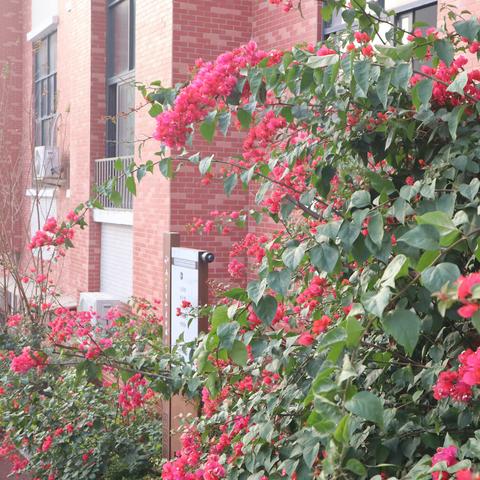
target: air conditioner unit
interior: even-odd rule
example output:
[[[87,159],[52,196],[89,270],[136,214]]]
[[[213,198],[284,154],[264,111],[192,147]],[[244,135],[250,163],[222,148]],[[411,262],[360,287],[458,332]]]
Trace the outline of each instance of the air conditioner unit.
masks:
[[[57,179],[60,177],[61,171],[59,156],[59,151],[57,147],[37,146],[34,152],[34,167],[35,179],[40,180]]]
[[[110,294],[102,292],[81,292],[79,302],[78,311],[89,311],[93,313],[93,323],[101,327],[105,328],[110,326],[108,322],[107,315],[108,311],[113,307],[125,308],[125,304],[121,300]]]

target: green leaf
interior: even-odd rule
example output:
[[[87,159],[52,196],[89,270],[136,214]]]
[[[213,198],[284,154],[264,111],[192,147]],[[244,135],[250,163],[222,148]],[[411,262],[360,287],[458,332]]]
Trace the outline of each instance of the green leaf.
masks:
[[[238,181],[238,177],[237,173],[233,173],[228,176],[224,179],[224,190],[228,197],[229,196],[230,196]]]
[[[380,248],[382,244],[384,233],[383,217],[379,212],[375,212],[370,218],[368,225],[368,236],[376,246]]]
[[[160,160],[159,165],[160,172],[161,172],[163,176],[169,179],[173,177],[173,171],[172,158],[168,157],[170,158],[164,158]]]
[[[225,348],[229,352],[232,348],[238,332],[240,328],[240,324],[238,322],[234,321],[235,322],[223,323],[218,327],[217,331],[217,335],[219,339],[219,348],[221,349]]]
[[[466,198],[471,201],[474,201],[475,198],[478,193],[480,186],[480,180],[477,178],[473,178],[470,183],[469,185],[464,184],[460,185],[458,189],[461,194]]]
[[[213,158],[213,154],[202,159],[199,164],[199,169],[200,173],[202,176],[206,174],[209,170],[210,169]]]
[[[249,282],[247,286],[247,292],[249,297],[254,303],[258,303],[258,302],[262,297],[265,291],[266,287],[266,281],[267,280],[263,279],[260,281],[257,280]]]
[[[260,319],[265,324],[269,326],[272,322],[276,314],[277,310],[278,304],[275,298],[269,295],[266,295],[261,298],[253,307],[255,313]]]
[[[367,93],[369,88],[370,82],[370,78],[371,62],[368,60],[362,60],[354,63],[353,71],[355,80],[357,85],[356,96],[361,97],[367,97]]]
[[[392,74],[391,70],[383,70],[378,80],[377,79],[376,92],[378,97],[382,104],[384,109],[386,109],[388,105],[388,89],[390,85]]]
[[[382,317],[384,309],[385,309],[389,302],[391,294],[389,287],[382,287],[377,293],[371,292],[367,292],[362,298],[362,303],[366,311],[378,317]]]
[[[429,79],[423,79],[415,84],[415,85],[412,89],[412,95],[415,106],[418,110],[422,106],[428,106],[432,95],[433,87],[433,80]]]
[[[350,458],[347,462],[345,466],[345,469],[350,471],[358,476],[363,477],[367,476],[367,470],[365,466],[358,460],[354,458]]]
[[[218,127],[221,133],[222,133],[225,137],[227,133],[231,122],[231,112],[228,110],[218,114]]]
[[[421,276],[422,284],[432,293],[440,291],[445,284],[452,284],[460,277],[461,273],[457,265],[449,262],[445,262],[438,265],[427,268],[423,271]]]
[[[305,254],[306,246],[305,242],[302,242],[300,245],[286,248],[282,255],[282,259],[285,265],[288,269],[295,270],[302,260]]]
[[[434,49],[440,60],[441,60],[448,66],[450,66],[454,58],[455,53],[453,45],[451,41],[446,39],[439,39],[434,42]]]
[[[396,87],[400,89],[406,90],[408,86],[409,81],[412,75],[412,67],[410,63],[400,63],[396,67],[392,77],[391,83]]]
[[[238,108],[237,111],[237,117],[240,123],[243,128],[248,129],[252,120],[252,116],[250,112],[240,108]]]
[[[361,190],[353,193],[350,200],[350,207],[362,208],[368,206],[371,202],[371,198],[370,193],[366,191]]]
[[[448,115],[447,113],[446,118],[448,125],[449,131],[453,140],[456,140],[457,136],[457,129],[466,107],[465,105],[457,105]]]
[[[340,58],[338,54],[330,54],[332,55],[316,56],[316,55],[309,57],[306,63],[307,66],[313,69],[323,68],[338,62]]]
[[[467,20],[458,21],[453,23],[454,28],[459,35],[473,41],[477,39],[477,35],[480,30],[480,25],[478,19],[474,17],[472,17]]]
[[[375,423],[383,427],[383,405],[381,400],[377,396],[370,392],[362,391],[356,394],[349,400],[345,404],[345,408],[352,413],[364,419]]]
[[[163,108],[161,104],[159,103],[153,103],[148,112],[151,117],[156,117],[162,113],[163,112]]]
[[[313,248],[309,253],[311,261],[315,266],[318,270],[330,273],[334,270],[340,255],[338,250],[336,247],[328,245],[327,243],[323,243],[318,246]]]
[[[238,365],[242,366],[246,366],[248,357],[247,349],[244,343],[238,340],[234,340],[233,345],[229,353],[229,357]]]
[[[400,254],[393,258],[384,271],[380,281],[381,285],[394,288],[395,286],[395,280],[403,274],[404,275],[408,273],[408,261],[406,255]]]
[[[346,319],[347,344],[347,347],[352,348],[357,346],[362,336],[364,329],[360,322],[355,317],[351,316]]]
[[[346,250],[350,250],[353,244],[359,235],[361,230],[360,226],[348,221],[349,220],[344,220],[338,232],[338,236],[342,242]]]
[[[200,127],[200,131],[203,138],[209,142],[212,142],[214,135],[216,126],[216,122],[208,117],[201,123]]]
[[[434,226],[430,225],[418,225],[401,236],[397,241],[405,243],[413,247],[425,250],[435,250],[439,248],[439,244],[440,236],[438,230]]]
[[[398,309],[384,317],[382,322],[385,332],[392,336],[398,344],[404,347],[405,351],[411,356],[419,339],[421,324],[421,320],[416,314],[408,310]]]
[[[228,307],[225,305],[219,305],[214,308],[211,319],[211,322],[212,332],[216,332],[218,328],[221,324],[229,322],[228,321]]]
[[[289,270],[285,269],[280,271],[274,271],[269,273],[267,279],[268,283],[268,287],[272,289],[282,295],[286,295],[288,291],[290,285],[291,279],[291,274]]]
[[[126,186],[128,191],[134,195],[136,195],[136,186],[135,179],[132,174],[132,176],[130,176],[126,177]]]
[[[112,191],[108,196],[110,201],[115,204],[118,208],[122,203],[122,197],[120,193],[116,191]]]
[[[463,71],[458,74],[453,82],[448,86],[447,91],[455,93],[457,93],[460,95],[464,95],[464,88],[466,84],[468,79],[468,75],[466,71]]]

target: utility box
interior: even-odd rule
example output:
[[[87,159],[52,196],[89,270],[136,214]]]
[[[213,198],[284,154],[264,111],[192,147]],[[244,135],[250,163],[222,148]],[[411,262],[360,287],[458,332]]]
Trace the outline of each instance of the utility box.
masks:
[[[202,331],[208,331],[208,319],[188,316],[183,315],[182,301],[188,301],[193,308],[208,304],[208,264],[214,260],[214,255],[210,252],[188,248],[179,248],[179,233],[167,233],[164,237],[164,281],[165,288],[163,301],[164,323],[164,342],[172,348],[183,334],[184,341],[194,341]],[[180,427],[180,418],[189,414],[197,415],[198,406],[188,402],[180,396],[175,396],[169,401],[163,402],[163,457],[172,458],[181,445],[179,436],[171,433]],[[176,310],[180,308],[180,313]]]
[[[188,301],[193,308],[206,304],[208,301],[208,264],[214,260],[213,253],[188,248],[172,247],[171,252],[171,308],[170,317],[171,321],[170,336],[170,346],[173,347],[182,335],[185,342],[195,341],[201,331],[206,331],[208,325],[202,322],[203,319],[187,317],[183,313],[178,316],[177,309],[182,307],[182,301]]]

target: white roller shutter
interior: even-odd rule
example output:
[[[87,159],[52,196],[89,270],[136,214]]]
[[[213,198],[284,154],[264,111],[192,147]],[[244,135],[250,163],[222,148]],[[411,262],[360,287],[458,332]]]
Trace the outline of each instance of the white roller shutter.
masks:
[[[101,291],[113,295],[123,301],[127,301],[132,296],[133,280],[133,249],[132,226],[102,223],[101,244]]]

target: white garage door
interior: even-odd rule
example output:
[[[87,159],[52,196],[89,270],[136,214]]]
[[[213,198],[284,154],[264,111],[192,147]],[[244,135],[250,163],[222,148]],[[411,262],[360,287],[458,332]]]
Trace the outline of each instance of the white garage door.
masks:
[[[132,294],[133,278],[132,276],[133,254],[132,226],[102,223],[101,246],[101,291],[114,295],[123,301],[127,301]]]

